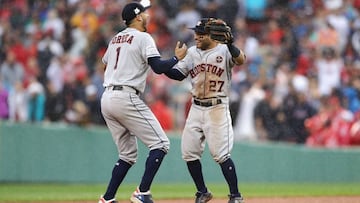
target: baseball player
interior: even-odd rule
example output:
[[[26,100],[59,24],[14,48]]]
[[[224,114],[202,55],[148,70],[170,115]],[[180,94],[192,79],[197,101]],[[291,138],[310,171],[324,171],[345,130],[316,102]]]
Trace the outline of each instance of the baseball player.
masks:
[[[117,34],[112,38],[104,55],[102,61],[106,64],[104,76],[104,84],[105,90],[101,99],[101,106],[102,114],[110,131],[119,153],[119,159],[113,168],[112,175],[105,194],[100,197],[99,203],[114,203],[116,192],[131,166],[136,162],[137,156],[137,139],[139,139],[150,149],[145,165],[145,170],[140,183],[130,199],[134,203],[153,203],[150,187],[166,153],[168,152],[170,143],[159,122],[149,108],[140,97],[145,88],[147,74],[150,66],[154,72],[160,74],[166,72],[170,69],[181,59],[185,57],[187,50],[186,44],[181,46],[179,41],[175,49],[175,56],[167,60],[162,60],[158,50],[153,39],[146,31],[146,25],[149,17],[144,6],[138,3],[128,3],[123,9],[122,16],[127,28]]]
[[[206,140],[211,154],[213,158],[220,166],[223,174],[229,186],[230,193],[228,203],[243,203],[243,198],[239,191],[235,166],[230,156],[233,145],[233,131],[229,108],[229,98],[228,98],[232,68],[235,64],[240,65],[244,63],[246,59],[245,54],[232,44],[233,38],[230,27],[228,27],[224,21],[217,19],[208,18],[200,20],[193,29],[195,32],[195,45],[189,48],[186,57],[165,74],[170,78],[177,80],[182,80],[188,77],[190,78],[192,85],[191,93],[193,97],[191,106],[182,135],[182,158],[186,161],[189,172],[197,188],[195,203],[202,203],[207,202],[212,199],[212,195],[205,184],[202,171],[202,166],[200,161],[205,147],[205,140]]]

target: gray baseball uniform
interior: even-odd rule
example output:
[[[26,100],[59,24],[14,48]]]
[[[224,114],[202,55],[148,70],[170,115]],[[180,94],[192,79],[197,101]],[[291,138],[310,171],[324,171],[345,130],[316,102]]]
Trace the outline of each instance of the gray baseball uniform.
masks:
[[[160,56],[153,39],[148,33],[139,31],[133,28],[127,28],[113,37],[102,60],[107,66],[104,75],[104,84],[105,90],[102,98],[101,105],[103,115],[110,130],[118,149],[120,159],[133,163],[136,161],[137,153],[136,135],[142,142],[151,149],[162,149],[166,151],[169,149],[169,141],[159,122],[148,107],[139,96],[139,93],[144,91],[145,87],[146,79],[149,68],[147,61],[148,57]]]
[[[140,94],[145,90],[147,74],[150,68],[156,73],[159,74],[168,72],[177,62],[185,57],[187,49],[186,45],[181,46],[179,41],[175,48],[175,56],[166,60],[162,60],[159,52],[153,39],[146,31],[149,14],[145,12],[147,8],[140,4],[135,2],[131,2],[124,6],[122,13],[122,17],[127,28],[115,35],[109,43],[102,60],[106,65],[104,76],[104,84],[105,90],[102,96],[101,105],[102,114],[111,133],[113,139],[118,149],[119,159],[113,168],[110,181],[105,194],[100,197],[99,203],[111,203],[115,202],[115,196],[128,171],[136,161],[138,150],[137,141],[138,137],[150,150],[146,159],[144,172],[139,185],[129,198],[132,203],[153,203],[152,196],[150,189],[155,176],[170,146],[169,140],[157,119],[148,107],[140,97]]]
[[[193,98],[192,103],[183,132],[182,139],[182,157],[186,162],[188,169],[197,189],[195,202],[207,202],[211,200],[213,196],[206,186],[202,172],[201,158],[204,151],[206,142],[209,146],[209,150],[213,158],[220,166],[225,179],[229,187],[229,203],[243,203],[243,198],[238,189],[235,165],[230,156],[233,145],[233,133],[232,124],[229,107],[229,101],[228,97],[230,86],[231,74],[231,70],[235,63],[239,65],[243,64],[246,58],[245,54],[239,49],[232,44],[233,38],[229,28],[223,20],[211,18],[205,18],[200,20],[194,28],[190,28],[195,31],[195,46],[189,48],[186,57],[182,60],[172,69],[165,73],[168,77],[177,80],[182,80],[187,77],[191,79],[192,87],[191,91]],[[224,39],[223,44],[219,43],[219,39]],[[218,32],[220,27],[224,32]]]
[[[205,136],[211,153],[215,161],[221,163],[229,157],[233,144],[233,133],[231,117],[228,105],[229,101],[227,96],[230,88],[231,68],[234,64],[231,56],[226,45],[222,44],[218,44],[215,48],[207,50],[197,49],[195,46],[188,49],[187,56],[175,66],[176,68],[191,79],[192,87],[193,104],[190,109],[189,113],[183,133],[182,142],[182,156],[185,161],[192,161],[200,158],[205,146],[205,139],[201,138]]]

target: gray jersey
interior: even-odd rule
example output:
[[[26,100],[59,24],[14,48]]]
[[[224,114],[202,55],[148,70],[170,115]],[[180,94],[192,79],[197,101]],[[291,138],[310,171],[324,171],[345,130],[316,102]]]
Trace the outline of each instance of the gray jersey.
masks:
[[[108,64],[104,74],[104,86],[106,87],[116,85],[124,85],[132,87],[142,92],[144,91],[148,71],[150,67],[147,62],[147,58],[161,56],[152,37],[148,33],[139,31],[133,28],[128,28],[116,34],[110,42],[107,50],[102,59],[103,63]],[[134,53],[135,50],[140,53]]]
[[[147,146],[151,149],[162,149],[166,152],[169,148],[169,141],[159,122],[149,108],[139,96],[137,90],[143,92],[145,88],[147,73],[150,68],[147,62],[147,58],[151,57],[160,56],[153,39],[148,33],[139,31],[132,28],[128,28],[113,37],[102,59],[106,65],[106,69],[104,75],[104,87],[106,87],[101,100],[101,110],[108,127],[118,148],[120,160],[121,159],[129,163],[135,163],[137,156],[137,137]],[[119,89],[114,89],[116,85],[122,87]]]
[[[229,92],[231,76],[231,69],[234,65],[231,54],[228,50],[227,46],[223,44],[218,44],[215,48],[203,51],[199,49],[194,46],[188,49],[187,56],[177,64],[175,68],[176,68],[186,76],[190,77],[192,85],[191,93],[195,98],[202,99],[218,97],[223,97],[228,96]]]
[[[190,109],[183,132],[182,139],[182,156],[185,161],[191,161],[199,159],[202,155],[205,146],[203,137],[205,137],[209,146],[209,149],[214,159],[220,163],[228,158],[233,145],[233,132],[231,119],[228,105],[229,101],[228,97],[231,81],[231,70],[234,65],[232,58],[227,46],[223,44],[219,44],[215,47],[208,50],[203,50],[199,49],[194,46],[188,49],[187,56],[174,67],[191,79],[192,87],[191,92],[193,96],[193,104]],[[196,104],[196,101],[203,102],[210,105],[208,107]],[[220,104],[217,103],[221,100]]]

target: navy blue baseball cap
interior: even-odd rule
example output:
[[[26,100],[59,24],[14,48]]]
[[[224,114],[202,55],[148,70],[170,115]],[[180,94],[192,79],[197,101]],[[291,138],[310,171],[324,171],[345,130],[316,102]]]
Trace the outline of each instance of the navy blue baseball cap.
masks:
[[[209,34],[209,33],[205,28],[206,23],[210,21],[209,20],[212,18],[202,18],[202,19],[198,21],[195,27],[189,28],[195,31],[195,33],[202,34]]]
[[[125,6],[123,9],[122,13],[122,17],[126,25],[129,25],[132,19],[133,19],[138,15],[143,12],[150,7],[145,7],[140,4],[141,3],[134,2],[126,5]]]

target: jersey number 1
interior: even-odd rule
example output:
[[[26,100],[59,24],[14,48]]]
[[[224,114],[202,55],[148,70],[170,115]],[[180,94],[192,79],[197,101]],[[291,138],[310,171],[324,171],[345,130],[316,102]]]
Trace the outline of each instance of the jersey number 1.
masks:
[[[114,69],[117,69],[117,65],[119,58],[121,47],[119,47],[116,49],[117,55],[116,56],[116,60],[115,64]]]

